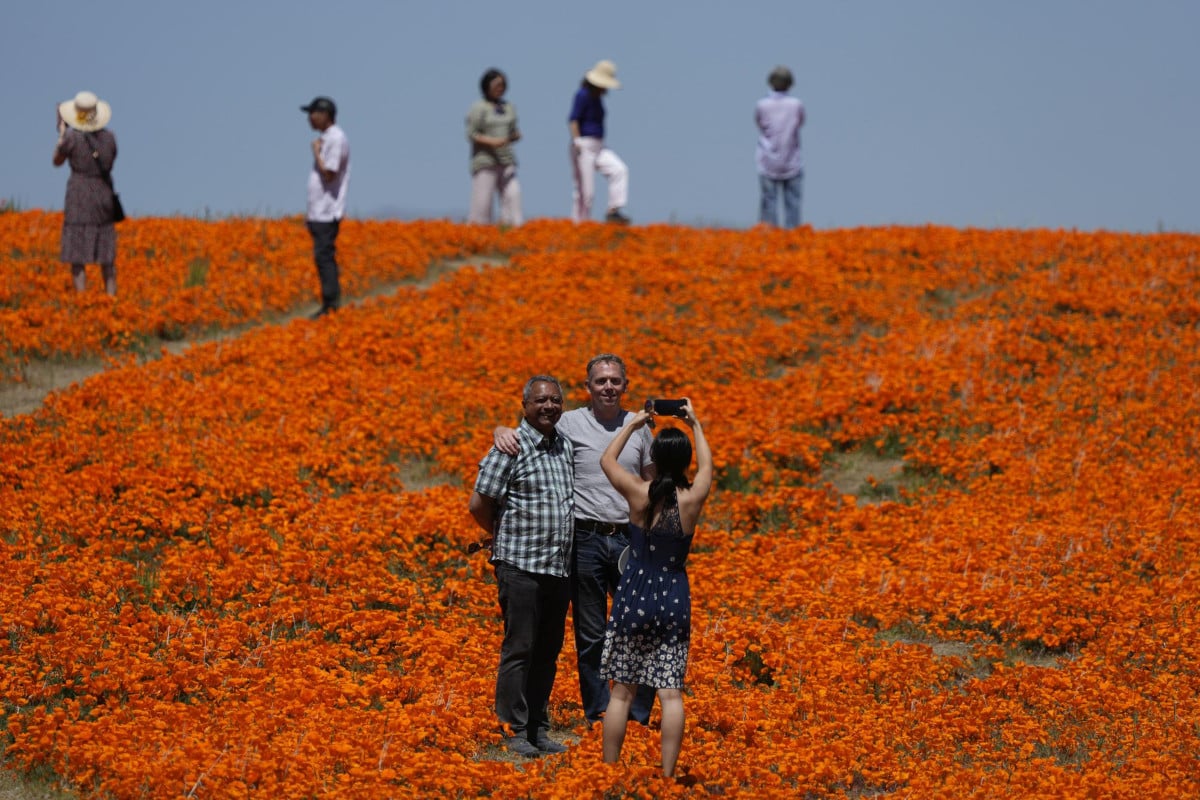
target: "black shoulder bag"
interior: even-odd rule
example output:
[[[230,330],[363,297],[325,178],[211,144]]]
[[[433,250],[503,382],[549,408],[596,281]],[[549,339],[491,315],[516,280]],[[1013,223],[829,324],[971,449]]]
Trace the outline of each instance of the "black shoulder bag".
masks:
[[[116,192],[113,183],[110,172],[102,167],[99,160],[99,153],[90,135],[86,132],[84,135],[104,181],[109,187],[113,197],[113,217],[112,222],[117,223],[122,221],[126,218],[120,198]]]

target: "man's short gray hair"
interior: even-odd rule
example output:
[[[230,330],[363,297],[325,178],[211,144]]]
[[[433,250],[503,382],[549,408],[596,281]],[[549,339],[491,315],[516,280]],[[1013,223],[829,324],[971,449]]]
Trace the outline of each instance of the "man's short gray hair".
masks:
[[[617,355],[610,353],[601,353],[590,359],[587,365],[586,376],[586,380],[590,382],[591,371],[595,365],[602,363],[614,363],[620,370],[622,379],[627,379],[625,363],[622,358]]]
[[[563,394],[562,387],[558,380],[551,375],[542,375],[534,375],[525,384],[522,395],[524,402],[529,402],[532,396],[533,386],[537,383],[544,382],[553,384],[561,397]]]

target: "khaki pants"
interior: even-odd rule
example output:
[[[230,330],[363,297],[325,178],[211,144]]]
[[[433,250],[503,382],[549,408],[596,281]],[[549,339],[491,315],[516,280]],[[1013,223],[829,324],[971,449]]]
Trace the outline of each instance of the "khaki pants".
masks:
[[[519,183],[514,165],[481,168],[472,175],[472,188],[468,221],[472,223],[489,224],[493,221],[493,196],[498,193],[500,202],[500,224],[512,226],[522,225],[521,195]]]

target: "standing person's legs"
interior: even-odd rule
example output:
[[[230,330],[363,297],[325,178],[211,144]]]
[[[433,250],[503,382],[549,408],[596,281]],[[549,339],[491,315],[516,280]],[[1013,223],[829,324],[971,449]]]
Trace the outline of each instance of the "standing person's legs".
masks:
[[[530,720],[530,706],[525,688],[529,679],[537,634],[538,588],[536,577],[529,573],[502,562],[495,565],[499,601],[504,622],[504,632],[497,675],[494,707],[500,721],[510,726],[515,737],[526,738]]]
[[[602,142],[592,137],[582,137],[572,142],[571,158],[573,167],[574,187],[572,221],[579,222],[590,219],[595,187],[595,174],[597,157],[602,148]],[[578,151],[575,148],[575,142],[579,143]]]
[[[801,225],[801,208],[803,172],[782,182],[783,186],[785,217],[785,227],[792,228]]]
[[[608,199],[607,210],[611,211],[623,208],[628,204],[628,167],[616,153],[607,148],[603,148],[596,158],[595,165],[596,170],[608,180]]]
[[[114,263],[101,263],[102,274],[105,284],[106,293],[111,296],[116,296],[116,272]]]
[[[116,253],[116,234],[115,225],[100,226],[97,236],[96,247],[96,259],[100,264],[106,292],[109,296],[116,296],[116,271],[115,267]]]
[[[73,282],[77,292],[84,292],[86,289],[86,265],[82,263],[72,263],[71,266]]]
[[[610,576],[608,568],[609,557],[608,550],[612,537],[577,528],[575,533],[574,562],[571,579],[571,601],[581,699],[586,720],[590,723],[599,721],[609,702],[609,684],[599,674],[608,610],[608,597],[615,586],[615,580]]]
[[[498,189],[500,196],[500,223],[513,227],[520,226],[523,222],[521,199],[521,188],[517,177],[515,164],[504,167],[500,175]]]
[[[629,709],[634,693],[634,687],[619,682],[614,683],[610,701],[603,720],[602,751],[604,763],[615,763],[619,758],[626,732]]]
[[[672,777],[681,749],[685,718],[681,691],[677,689],[659,689],[658,693],[662,710],[661,734],[662,767],[664,776]]]
[[[499,172],[499,168],[485,167],[473,173],[468,222],[478,224],[491,224],[492,218],[493,195],[496,189]]]
[[[760,185],[760,208],[759,221],[773,226],[778,226],[777,199],[779,188],[779,182],[760,173],[759,177]]]
[[[339,229],[339,221],[319,222],[310,220],[307,224],[313,239],[315,260],[321,287],[322,303],[322,311],[337,309],[340,299],[340,289],[338,267],[336,260],[336,240]]]
[[[535,619],[535,636],[526,685],[526,696],[528,711],[527,737],[533,744],[545,743],[550,727],[548,704],[557,671],[557,660],[563,644],[566,614],[570,597],[568,579],[544,575],[537,575],[538,591]]]

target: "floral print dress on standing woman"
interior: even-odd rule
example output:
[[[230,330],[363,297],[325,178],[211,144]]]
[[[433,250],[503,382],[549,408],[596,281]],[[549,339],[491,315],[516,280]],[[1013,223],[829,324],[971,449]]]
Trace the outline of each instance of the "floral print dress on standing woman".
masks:
[[[61,246],[61,261],[74,264],[112,264],[115,260],[115,228],[113,222],[113,191],[102,176],[101,165],[110,172],[117,156],[116,137],[106,129],[86,133],[73,129],[66,129],[59,151],[67,158],[71,172],[67,185]]]
[[[683,534],[677,495],[673,493],[667,499],[656,523],[647,531],[634,524],[630,525],[631,554],[617,587],[607,628],[601,662],[601,677],[622,683],[647,685],[656,688],[682,689],[688,660],[690,637],[690,588],[685,566],[693,536]]]

